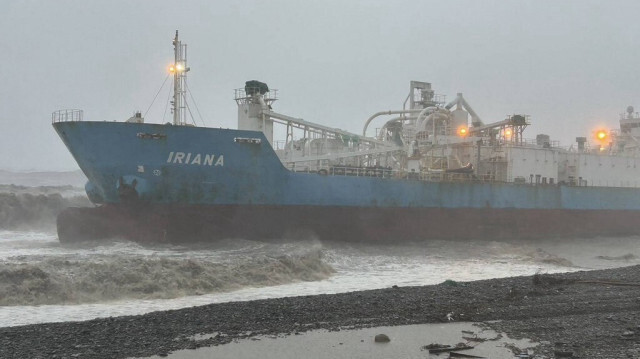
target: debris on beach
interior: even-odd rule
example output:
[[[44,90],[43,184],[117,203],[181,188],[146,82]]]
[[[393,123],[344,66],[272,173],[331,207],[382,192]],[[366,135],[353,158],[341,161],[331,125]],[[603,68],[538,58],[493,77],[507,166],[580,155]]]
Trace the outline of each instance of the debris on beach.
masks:
[[[451,352],[461,350],[466,350],[475,348],[464,343],[459,343],[454,346],[449,345],[445,345],[434,343],[436,344],[431,344],[423,346],[422,349],[428,349],[429,353],[434,354],[442,353],[447,352]]]
[[[458,353],[454,352],[450,352],[449,354],[449,358],[473,358],[486,359],[486,357],[479,356],[467,354]]]

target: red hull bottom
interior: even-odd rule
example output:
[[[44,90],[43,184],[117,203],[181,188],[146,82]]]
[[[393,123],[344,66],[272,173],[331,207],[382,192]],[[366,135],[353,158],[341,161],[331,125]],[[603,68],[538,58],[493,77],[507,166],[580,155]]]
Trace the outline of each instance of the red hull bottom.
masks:
[[[264,240],[314,235],[321,239],[345,241],[384,241],[434,239],[530,239],[556,237],[613,236],[640,234],[640,211],[497,209],[389,208],[370,208],[303,206],[236,206],[106,205],[94,208],[70,208],[62,212],[57,219],[58,234],[60,242],[72,242],[113,238],[121,238],[144,243],[164,242],[177,243],[205,241],[227,238],[236,238]]]

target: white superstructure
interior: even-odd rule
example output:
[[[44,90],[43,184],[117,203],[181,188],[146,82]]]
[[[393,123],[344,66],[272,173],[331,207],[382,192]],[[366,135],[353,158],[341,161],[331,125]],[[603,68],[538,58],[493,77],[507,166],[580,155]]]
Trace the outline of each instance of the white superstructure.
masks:
[[[459,92],[451,102],[446,102],[444,96],[436,95],[429,82],[411,81],[409,93],[401,109],[381,111],[373,114],[365,121],[362,134],[357,134],[277,113],[271,108],[278,92],[257,81],[249,81],[244,89],[236,90],[236,101],[238,105],[238,129],[263,132],[286,167],[296,171],[306,171],[324,174],[340,174],[406,177],[432,181],[446,181],[467,180],[507,182],[535,185],[553,185],[562,184],[580,186],[640,187],[640,117],[630,105],[620,120],[620,130],[595,132],[589,137],[577,137],[575,145],[563,148],[548,135],[540,134],[533,140],[525,138],[524,131],[530,123],[530,116],[519,114],[511,115],[502,120],[485,123]],[[276,139],[278,133],[284,134],[284,139]],[[281,132],[275,129],[281,125]]]

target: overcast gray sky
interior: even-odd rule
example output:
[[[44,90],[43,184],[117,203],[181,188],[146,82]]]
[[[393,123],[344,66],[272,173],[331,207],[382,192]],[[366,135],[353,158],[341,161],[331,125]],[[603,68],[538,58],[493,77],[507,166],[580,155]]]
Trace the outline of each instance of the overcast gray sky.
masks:
[[[0,67],[0,169],[27,170],[32,169],[65,170],[78,168],[51,126],[51,112],[65,108],[83,108],[85,120],[124,120],[137,110],[145,111],[165,78],[168,64],[172,61],[172,38],[176,29],[189,47],[190,87],[207,126],[236,128],[236,111],[232,91],[251,79],[261,80],[280,91],[275,111],[359,133],[365,120],[374,112],[402,107],[411,80],[431,81],[436,91],[451,99],[460,91],[485,122],[497,121],[512,113],[530,114],[533,124],[525,133],[530,139],[543,132],[569,146],[576,136],[587,135],[599,125],[617,128],[619,114],[630,104],[640,109],[640,51],[638,46],[640,1],[359,1],[337,0],[307,1],[184,1],[22,1],[0,0],[0,44],[2,63]],[[168,92],[164,92],[147,116],[147,122],[162,122]]]

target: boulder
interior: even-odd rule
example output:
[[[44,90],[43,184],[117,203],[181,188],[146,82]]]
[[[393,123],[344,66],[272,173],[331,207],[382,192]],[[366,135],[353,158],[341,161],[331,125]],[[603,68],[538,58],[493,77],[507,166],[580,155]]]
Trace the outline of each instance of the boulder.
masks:
[[[390,342],[390,338],[385,334],[379,334],[375,336],[374,341],[378,343],[383,343]]]

